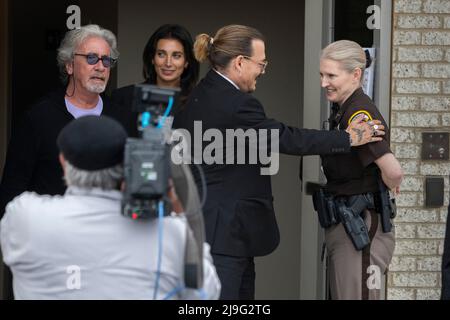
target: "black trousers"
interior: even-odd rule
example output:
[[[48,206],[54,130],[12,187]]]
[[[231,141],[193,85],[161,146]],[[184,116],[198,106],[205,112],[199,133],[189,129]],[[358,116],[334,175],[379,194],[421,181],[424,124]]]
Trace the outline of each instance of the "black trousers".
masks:
[[[255,272],[254,257],[235,257],[223,255],[212,254],[212,255],[218,276],[221,282],[221,291],[220,300],[255,300]]]
[[[10,269],[4,263],[3,266],[0,265],[3,269],[3,287],[1,288],[3,297],[3,300],[14,300],[13,290],[12,283],[12,274]]]

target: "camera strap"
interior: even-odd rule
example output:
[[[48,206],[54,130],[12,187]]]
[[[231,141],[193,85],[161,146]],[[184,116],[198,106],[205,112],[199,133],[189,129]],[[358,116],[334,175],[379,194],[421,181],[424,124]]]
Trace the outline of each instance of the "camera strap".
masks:
[[[188,228],[185,255],[185,283],[186,287],[199,289],[203,287],[203,245],[205,238],[203,215],[199,196],[197,191],[197,187],[194,180],[189,166],[185,164],[176,165],[171,161],[171,169],[172,177],[177,194],[182,204],[188,223]]]

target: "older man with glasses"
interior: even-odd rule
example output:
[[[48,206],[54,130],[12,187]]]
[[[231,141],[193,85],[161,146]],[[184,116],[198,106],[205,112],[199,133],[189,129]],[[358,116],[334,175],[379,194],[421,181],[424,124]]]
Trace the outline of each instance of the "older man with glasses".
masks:
[[[58,151],[56,143],[56,139],[61,129],[74,119],[87,115],[108,115],[120,121],[120,110],[112,106],[105,97],[99,95],[105,91],[110,75],[110,71],[117,59],[118,55],[116,37],[111,31],[104,29],[97,25],[88,25],[67,32],[58,50],[57,61],[65,90],[59,90],[51,93],[27,110],[19,123],[13,125],[12,134],[7,153],[6,161],[0,186],[0,217],[4,215],[6,204],[15,197],[25,191],[33,191],[39,194],[47,194],[52,195],[63,194],[66,189],[63,180],[63,173],[58,161]]]

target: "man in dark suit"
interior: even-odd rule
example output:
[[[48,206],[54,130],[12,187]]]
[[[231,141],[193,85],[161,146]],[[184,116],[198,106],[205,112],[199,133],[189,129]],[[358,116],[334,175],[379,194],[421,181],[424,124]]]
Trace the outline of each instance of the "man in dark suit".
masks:
[[[351,124],[347,131],[337,131],[333,132],[294,128],[272,119],[268,119],[260,102],[249,93],[255,91],[257,78],[265,73],[267,63],[265,55],[264,38],[257,30],[246,26],[230,25],[219,30],[214,38],[204,34],[198,36],[194,47],[196,58],[201,62],[208,58],[213,68],[193,91],[182,111],[175,115],[174,128],[185,128],[194,137],[194,121],[201,121],[203,130],[216,129],[223,133],[228,129],[279,130],[279,152],[295,155],[329,154],[349,152],[351,147],[382,139],[374,136],[384,134],[380,122],[366,123],[359,120]],[[255,278],[254,257],[270,254],[279,244],[279,232],[274,211],[270,176],[261,174],[261,164],[219,164],[228,162],[222,161],[207,165],[201,164],[206,176],[207,192],[207,200],[203,210],[205,218],[206,237],[211,246],[215,265],[222,284],[221,299],[254,299]],[[225,146],[223,154],[225,158],[230,157]]]

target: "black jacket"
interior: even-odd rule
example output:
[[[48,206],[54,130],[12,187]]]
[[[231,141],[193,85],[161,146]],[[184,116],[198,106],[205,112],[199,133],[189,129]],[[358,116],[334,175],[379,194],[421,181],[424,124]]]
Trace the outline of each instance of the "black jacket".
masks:
[[[322,165],[327,181],[327,191],[333,195],[344,196],[373,192],[377,193],[379,191],[378,187],[379,171],[377,166],[374,161],[387,153],[392,153],[389,146],[389,132],[388,127],[381,114],[371,99],[364,93],[362,88],[358,88],[352,94],[342,105],[332,121],[337,126],[331,130],[345,130],[355,116],[362,114],[368,116],[370,120],[375,119],[380,120],[385,128],[386,134],[381,141],[367,144],[353,148],[350,153],[334,155],[322,156]]]
[[[139,137],[139,132],[137,128],[137,113],[132,113],[132,105],[134,94],[134,85],[130,85],[128,86],[122,87],[114,90],[111,95],[111,99],[114,104],[120,107],[120,109],[122,112],[122,119],[123,125],[128,133],[129,137]]]
[[[270,176],[260,174],[261,166],[256,164],[215,164],[209,165],[201,164],[207,179],[207,199],[203,212],[205,217],[206,237],[212,248],[212,253],[233,256],[249,257],[267,255],[275,249],[279,242],[279,233],[274,211]],[[272,119],[268,119],[260,102],[251,95],[237,90],[232,84],[215,72],[212,69],[193,91],[184,107],[175,117],[173,127],[187,129],[194,138],[194,121],[202,121],[203,132],[208,129],[219,129],[222,133],[227,129],[278,129],[280,134],[279,141],[279,150],[283,153],[295,155],[330,154],[350,151],[348,134],[344,132],[332,132],[293,128]]]
[[[66,188],[63,179],[63,172],[58,159],[59,151],[56,144],[56,140],[59,133],[64,126],[74,119],[66,108],[63,89],[51,93],[27,110],[19,122],[13,128],[7,152],[6,160],[0,187],[0,217],[4,215],[4,210],[8,202],[18,195],[25,191],[33,191],[39,194],[47,194],[52,195],[63,194]],[[123,110],[116,106],[111,104],[108,98],[102,96],[103,102],[103,114],[114,118],[123,124]]]

